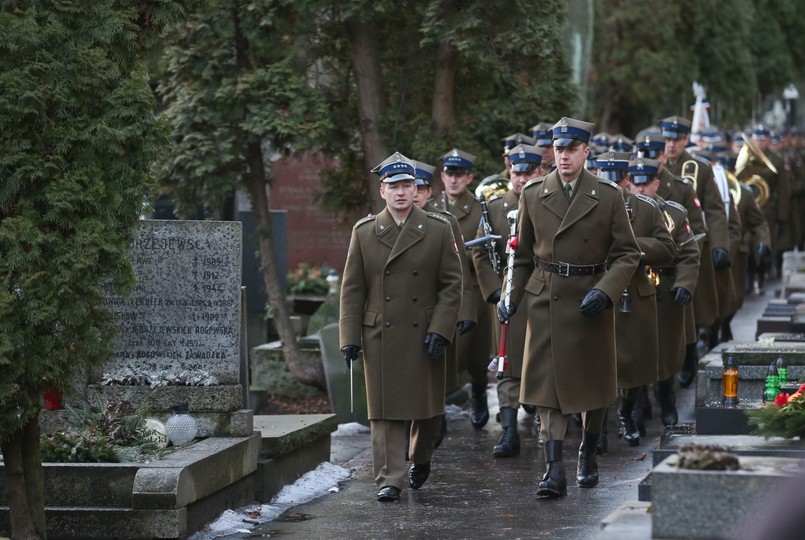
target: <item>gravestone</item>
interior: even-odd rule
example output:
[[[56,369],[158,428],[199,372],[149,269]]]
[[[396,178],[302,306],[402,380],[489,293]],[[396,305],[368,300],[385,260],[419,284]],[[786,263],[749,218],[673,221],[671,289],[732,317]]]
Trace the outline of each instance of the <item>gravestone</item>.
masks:
[[[242,255],[241,223],[235,222],[160,220],[142,220],[131,248],[130,259],[138,280],[128,298],[109,293],[105,301],[106,306],[119,322],[119,330],[114,342],[114,357],[101,369],[90,373],[90,389],[111,402],[126,399],[136,406],[146,402],[155,418],[165,421],[178,403],[187,403],[199,426],[199,436],[247,436],[253,432],[253,413],[245,408],[240,375],[241,363],[241,277]]]
[[[132,246],[131,259],[138,281],[128,299],[110,293],[106,299],[106,306],[119,322],[119,331],[114,342],[114,359],[102,368],[104,373],[112,377],[122,377],[131,371],[153,378],[158,378],[165,373],[208,372],[221,384],[239,384],[240,354],[240,327],[241,235],[239,222],[145,220],[140,222],[138,234]]]

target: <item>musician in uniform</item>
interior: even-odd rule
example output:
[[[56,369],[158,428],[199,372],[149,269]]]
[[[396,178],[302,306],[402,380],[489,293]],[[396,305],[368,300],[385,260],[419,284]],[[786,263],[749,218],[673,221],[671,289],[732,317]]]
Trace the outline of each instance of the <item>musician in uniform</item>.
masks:
[[[596,177],[583,169],[594,124],[564,117],[552,127],[552,134],[558,170],[532,181],[524,188],[519,201],[517,230],[519,235],[512,286],[512,302],[507,307],[502,300],[498,305],[498,317],[503,323],[519,309],[525,310],[528,317],[520,403],[537,405],[541,421],[547,471],[539,484],[538,498],[555,498],[566,494],[566,477],[561,453],[570,414],[582,412],[583,432],[575,481],[581,487],[593,487],[599,483],[596,448],[606,409],[617,397],[616,354],[613,303],[619,301],[639,262],[640,252],[630,226],[622,194],[615,184]]]
[[[664,164],[665,140],[659,128],[648,128],[641,131],[635,141],[634,149],[637,155],[660,161],[658,173],[657,200],[672,201],[684,207],[687,213],[687,218],[694,235],[707,234],[700,203],[690,178],[673,175]],[[691,385],[699,358],[696,344],[698,339],[694,318],[693,303],[688,303],[684,307],[686,313],[684,326],[685,346],[682,357],[671,364],[680,366],[679,381],[682,388]],[[665,384],[656,386],[656,394],[661,410],[660,418],[664,425],[677,424],[678,418],[672,385]],[[710,302],[717,303],[714,272],[700,272],[697,263],[697,286],[688,290],[692,293],[696,292]],[[641,435],[645,433],[645,419],[651,417],[651,409],[647,389],[638,398],[640,406],[635,408],[633,418],[640,429]],[[702,242],[694,242],[699,251]],[[711,288],[699,290],[699,286]]]
[[[721,334],[722,341],[729,341],[733,339],[730,323],[734,315],[743,305],[747,284],[747,272],[750,262],[750,253],[756,253],[759,258],[768,256],[771,241],[769,228],[762,211],[758,204],[754,193],[750,187],[731,176],[730,181],[730,187],[740,223],[740,234],[737,238],[733,236],[731,226],[730,251],[733,258],[732,268],[735,293],[735,301],[732,307],[732,312],[722,321]],[[725,167],[729,165],[730,153],[725,152],[719,155]]]
[[[487,394],[488,374],[487,367],[493,353],[492,338],[492,318],[479,287],[469,249],[465,261],[471,272],[472,301],[475,308],[476,324],[457,326],[458,333],[454,345],[459,364],[459,371],[468,373],[471,381],[473,402],[473,409],[470,416],[472,426],[477,429],[481,429],[487,424],[489,417]],[[436,206],[451,213],[457,220],[460,226],[462,237],[459,241],[463,242],[474,237],[482,214],[482,207],[468,188],[473,179],[472,171],[476,156],[458,149],[453,149],[441,158],[443,166],[441,177],[444,189],[444,197]]]
[[[461,230],[457,220],[452,214],[435,206],[431,201],[433,174],[436,168],[426,163],[414,160],[415,172],[416,193],[414,197],[414,204],[425,211],[438,213],[445,217],[450,223],[454,237],[461,238]],[[462,301],[459,313],[459,321],[465,321],[476,322],[474,298],[473,279],[470,267],[466,262],[468,256],[463,242],[456,242],[462,267]],[[446,359],[446,392],[448,396],[460,387],[460,380],[459,363],[456,354],[456,348],[451,346],[447,348]],[[446,417],[443,417],[440,437],[435,444],[436,448],[440,445],[446,432]]]
[[[662,184],[659,177],[634,174],[630,179],[633,189],[657,202],[676,245],[676,257],[671,264],[653,266],[651,272],[656,284],[658,346],[658,386],[673,384],[673,377],[680,369],[683,361],[686,344],[685,335],[686,320],[689,316],[686,307],[690,305],[697,286],[700,251],[687,218],[687,208],[676,202],[663,199],[658,193]],[[639,434],[643,433],[639,426],[627,426],[633,435],[636,428]],[[657,162],[659,171],[661,162]]]
[[[398,500],[405,475],[406,421],[412,420],[410,432],[412,466],[408,472],[408,484],[413,489],[421,488],[430,474],[430,462],[444,410],[445,382],[445,350],[455,330],[461,302],[461,268],[455,240],[448,221],[439,214],[425,212],[414,206],[415,181],[413,161],[396,152],[372,170],[381,177],[380,193],[387,206],[380,214],[360,219],[353,228],[341,286],[339,327],[341,349],[349,366],[363,348],[366,389],[375,480],[380,489],[376,498],[382,502]]]
[[[759,152],[760,156],[752,156],[747,166],[736,172],[737,179],[748,182],[754,174],[765,180],[768,187],[768,199],[762,206],[768,224],[772,235],[772,242],[771,249],[777,275],[781,276],[782,254],[793,246],[788,229],[788,223],[791,199],[792,194],[789,175],[786,170],[783,160],[778,153],[770,149],[771,134],[768,128],[759,123],[750,132],[750,138],[754,146]]]
[[[698,201],[700,201],[706,235],[701,246],[698,285],[693,300],[694,317],[696,328],[704,332],[717,320],[719,312],[718,296],[713,294],[716,289],[716,272],[728,269],[731,263],[728,249],[729,245],[728,224],[724,203],[713,177],[712,167],[703,160],[695,160],[685,148],[689,140],[691,124],[689,120],[676,116],[671,116],[660,121],[659,126],[665,141],[664,161],[667,168],[674,176],[687,176],[693,184]],[[693,380],[697,371],[698,357],[694,346],[688,348],[679,379],[682,386],[688,386]],[[663,422],[670,421],[676,422],[675,408],[674,415],[663,415]],[[689,221],[694,225],[689,211]]]
[[[653,268],[672,266],[677,249],[658,205],[654,200],[631,191],[630,181],[639,184],[656,179],[660,161],[640,157],[630,161],[630,153],[611,151],[598,158],[599,176],[615,182],[622,190],[630,222],[641,253],[640,264],[624,292],[615,320],[616,331],[618,391],[621,399],[617,414],[619,427],[618,434],[627,444],[635,446],[640,443],[640,435],[631,417],[640,387],[658,382],[658,341],[656,288],[647,271]]]
[[[536,143],[535,139],[519,132],[500,139],[503,144],[503,149],[502,154],[503,155],[505,170],[498,174],[498,178],[506,180],[511,178],[511,165],[508,156],[509,151],[514,147],[521,144],[532,145]]]
[[[505,346],[507,365],[503,373],[503,378],[498,381],[497,388],[500,416],[503,433],[493,449],[493,457],[507,457],[520,455],[520,440],[517,423],[518,413],[527,315],[524,310],[513,315],[508,324]],[[509,160],[511,164],[511,189],[501,196],[490,200],[488,204],[491,232],[501,237],[495,241],[495,250],[502,262],[503,273],[505,277],[507,260],[506,247],[509,242],[512,222],[508,219],[511,212],[516,225],[516,215],[520,194],[526,183],[539,175],[539,166],[541,161],[542,149],[532,145],[519,145],[509,150]],[[484,250],[472,249],[472,255],[482,294],[493,310],[505,291],[501,285],[501,275],[494,271]],[[501,343],[501,327],[495,318],[494,343]],[[477,238],[485,235],[483,227],[478,227]]]

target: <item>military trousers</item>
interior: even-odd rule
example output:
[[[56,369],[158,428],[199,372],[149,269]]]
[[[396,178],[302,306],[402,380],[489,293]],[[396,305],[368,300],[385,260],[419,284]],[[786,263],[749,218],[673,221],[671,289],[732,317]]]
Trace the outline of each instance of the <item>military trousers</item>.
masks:
[[[566,434],[569,420],[572,415],[568,414],[564,414],[558,409],[543,407],[537,407],[541,422],[540,431],[543,440],[563,440]],[[601,408],[582,413],[582,423],[584,431],[597,434],[601,432],[606,414],[607,408]]]
[[[402,490],[406,475],[406,463],[405,459],[406,445],[406,420],[370,420],[371,442],[375,480],[378,487],[393,486]],[[430,462],[434,449],[434,444],[440,434],[441,426],[441,415],[429,419],[413,420],[411,424],[409,454],[413,463],[422,464]]]
[[[520,393],[521,379],[518,377],[505,377],[497,383],[497,394],[500,408],[507,407],[517,409],[520,405],[519,399]]]

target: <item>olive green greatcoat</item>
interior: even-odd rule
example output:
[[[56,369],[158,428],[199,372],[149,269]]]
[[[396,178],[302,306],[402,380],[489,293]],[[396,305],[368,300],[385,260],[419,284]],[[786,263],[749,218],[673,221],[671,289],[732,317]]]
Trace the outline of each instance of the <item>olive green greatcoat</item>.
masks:
[[[694,313],[694,305],[698,305],[700,310],[706,311],[700,316],[704,319],[715,318],[717,314],[717,303],[718,299],[715,287],[715,276],[711,253],[703,260],[702,247],[704,240],[699,240],[696,244],[700,254],[700,261],[698,267],[696,294],[693,302],[685,306],[685,342],[689,344],[696,343],[698,339]],[[707,233],[700,202],[690,179],[672,175],[668,169],[662,166],[659,176],[661,183],[656,195],[658,199],[675,202],[684,207],[687,212],[687,221],[694,234]]]
[[[493,233],[502,237],[495,241],[495,248],[501,260],[504,275],[503,279],[493,271],[485,250],[479,249],[474,249],[472,255],[481,291],[483,298],[488,299],[496,290],[501,289],[501,297],[505,296],[505,280],[507,259],[506,250],[511,230],[510,224],[508,220],[508,213],[518,209],[519,195],[513,191],[509,191],[501,197],[488,202],[490,221]],[[505,350],[508,362],[504,377],[520,378],[522,374],[523,356],[525,344],[526,322],[526,314],[525,310],[516,312],[508,322],[506,345]],[[496,315],[496,304],[487,304],[492,316],[492,326],[494,342],[499,348],[501,332],[501,326]],[[482,228],[478,228],[477,237],[483,236]]]
[[[565,414],[592,410],[607,406],[617,399],[615,320],[612,304],[596,317],[586,317],[579,310],[580,303],[591,289],[596,288],[605,293],[612,303],[619,301],[639,262],[640,252],[630,226],[620,188],[583,170],[579,177],[572,201],[568,202],[562,190],[562,181],[556,171],[527,184],[520,197],[518,212],[518,246],[515,258],[513,285],[513,300],[518,310],[526,309],[528,317],[520,402],[561,410]],[[608,270],[600,274],[564,277],[535,267],[533,257],[552,263],[562,262],[577,265],[608,264]]]
[[[470,287],[477,325],[473,330],[463,335],[457,335],[454,343],[460,371],[466,370],[475,383],[485,383],[487,375],[487,368],[490,358],[493,354],[492,335],[491,327],[492,323],[490,312],[480,290],[472,259],[473,251],[484,248],[477,247],[467,250],[466,262],[472,275],[472,282]],[[447,210],[458,220],[461,231],[462,237],[459,241],[465,242],[474,238],[481,219],[482,209],[480,204],[469,190],[465,191]]]
[[[460,309],[462,280],[460,263],[450,225],[444,217],[413,207],[401,231],[386,208],[378,215],[362,219],[354,226],[343,277],[340,302],[340,347],[350,344],[362,345],[369,420],[399,420],[432,418],[444,413],[445,381],[445,358],[433,360],[428,356],[424,342],[427,332],[434,332],[448,339],[452,338]]]
[[[736,300],[733,306],[733,314],[742,307],[745,297],[747,273],[747,264],[755,264],[755,254],[758,244],[763,243],[768,247],[772,246],[769,228],[764,215],[757,203],[754,193],[750,187],[743,183],[739,183],[741,190],[737,205],[741,223],[741,236],[735,243],[735,250],[731,246],[732,263],[733,277],[736,295]]]
[[[459,313],[459,321],[467,320],[477,322],[473,283],[475,279],[472,274],[471,265],[467,263],[468,255],[463,242],[457,241],[456,243],[462,268],[462,301]],[[459,362],[456,347],[452,344],[448,349],[446,355],[446,389],[448,394],[459,387],[461,383],[460,374],[464,370],[459,368]],[[432,202],[427,202],[423,208],[427,212],[435,212],[445,217],[450,223],[455,239],[461,239],[461,230],[457,220],[452,214],[435,206]],[[452,342],[456,340],[451,337]]]
[[[618,387],[628,389],[656,382],[658,373],[658,341],[656,288],[645,271],[645,266],[658,267],[672,265],[676,254],[676,246],[668,230],[658,204],[653,200],[641,195],[627,194],[626,204],[629,211],[631,226],[641,252],[640,265],[629,282],[628,290],[628,312],[622,311],[619,304],[616,314],[617,375]]]
[[[667,166],[672,175],[681,176],[685,163],[691,162],[696,164],[698,174],[695,182],[695,190],[697,198],[700,203],[705,222],[707,235],[702,244],[700,254],[700,275],[697,289],[698,293],[694,296],[693,305],[696,326],[708,326],[714,323],[719,315],[717,288],[715,272],[712,257],[712,250],[719,247],[729,250],[728,222],[724,204],[717,186],[714,180],[712,167],[708,163],[695,159],[686,150],[679,157],[673,164],[668,162]]]
[[[673,268],[673,274],[660,275],[657,289],[658,341],[658,380],[665,380],[677,373],[681,369],[684,359],[687,340],[685,331],[693,312],[685,306],[675,305],[673,289],[684,288],[695,296],[697,289],[697,281],[700,252],[696,242],[683,243],[693,237],[693,231],[687,220],[687,210],[680,204],[657,197],[661,210],[673,221],[672,234],[678,250],[673,265],[659,268]]]

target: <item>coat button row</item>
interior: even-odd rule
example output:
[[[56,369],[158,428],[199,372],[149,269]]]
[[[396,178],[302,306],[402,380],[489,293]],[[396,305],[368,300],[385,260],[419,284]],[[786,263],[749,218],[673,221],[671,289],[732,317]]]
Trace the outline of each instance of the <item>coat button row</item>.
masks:
[[[555,301],[558,301],[559,299],[559,297],[558,296],[554,296],[551,298]]]

